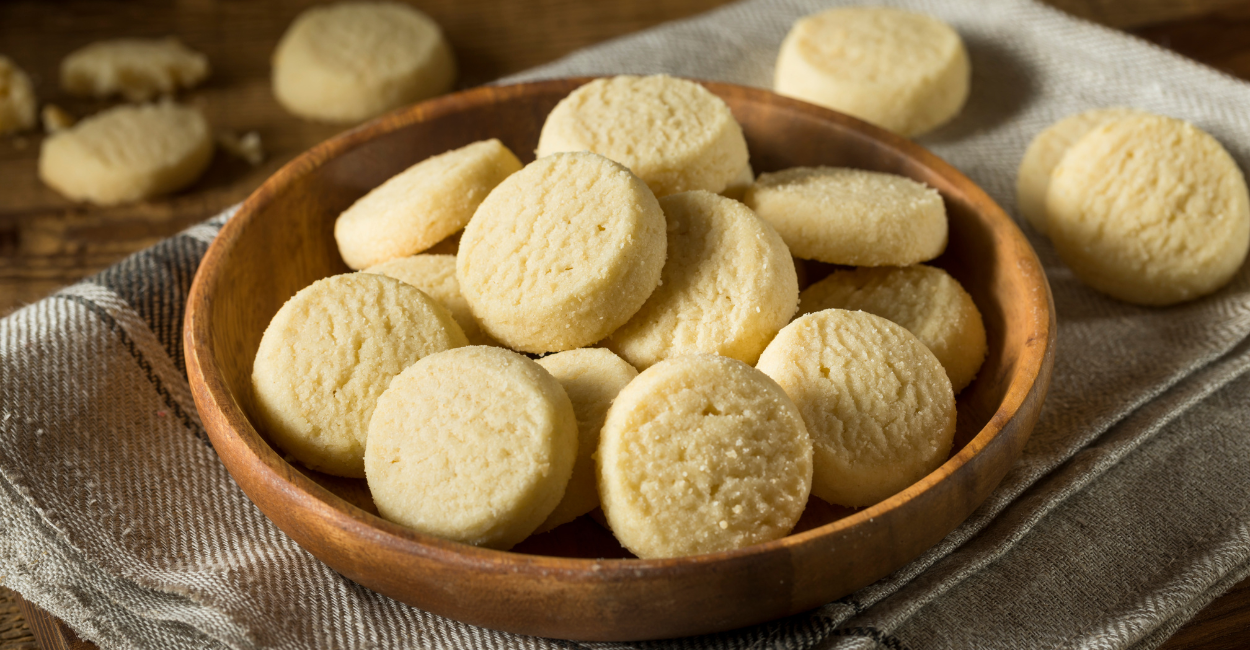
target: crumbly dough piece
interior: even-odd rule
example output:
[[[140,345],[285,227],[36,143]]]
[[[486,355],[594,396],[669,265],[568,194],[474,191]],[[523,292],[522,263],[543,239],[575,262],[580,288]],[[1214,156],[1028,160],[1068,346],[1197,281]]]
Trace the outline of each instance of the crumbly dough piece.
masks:
[[[741,170],[720,194],[728,198],[741,201],[748,187],[755,182],[755,176],[753,168],[749,164]]]
[[[392,260],[367,268],[364,272],[389,276],[414,286],[436,300],[447,309],[465,334],[470,345],[494,345],[494,341],[482,331],[460,291],[455,275],[456,255],[440,254],[421,254]]]
[[[118,106],[82,120],[71,128],[51,135],[43,141],[39,162],[39,176],[46,184],[70,199],[108,205],[140,200],[173,192],[193,183],[208,166],[213,154],[213,144],[208,124],[198,110],[168,102],[158,104]]]
[[[242,159],[252,166],[260,165],[264,161],[265,155],[262,142],[258,131],[249,131],[241,136],[229,131],[218,133],[216,138],[218,145],[229,154]]]
[[[578,431],[573,406],[560,384],[538,364],[516,353],[495,347],[471,346],[427,356],[398,375],[378,400],[369,425],[365,465],[369,487],[380,516],[429,534],[474,545],[507,549],[526,537],[548,517],[563,495],[578,453]]]
[[[838,270],[800,293],[800,315],[832,308],[875,314],[905,327],[932,351],[944,368],[956,394],[972,381],[983,363],[987,350],[986,333],[981,315],[971,297],[956,280],[943,270],[925,265],[907,267],[887,267]]]
[[[685,191],[701,189],[719,193],[737,179],[748,162],[748,152],[741,128],[724,102],[698,83],[662,75],[641,77],[624,75],[593,81],[577,89],[559,103],[548,116],[541,131],[537,152],[539,158],[558,152],[592,151],[628,166],[658,197]]]
[[[408,5],[392,2],[344,2],[307,9],[297,17],[284,34],[273,55],[273,90],[278,102],[295,115],[311,120],[342,123],[359,122],[399,107],[444,93],[451,89],[456,75],[456,65],[451,50],[438,25],[427,15]]]
[[[746,193],[742,201],[777,230],[795,256],[829,263],[858,266],[904,266],[933,259],[943,251],[947,243],[948,229],[945,207],[939,192],[923,184],[901,176],[857,169],[824,167],[797,167],[773,173],[762,174]]]
[[[955,427],[955,402],[949,379],[934,354],[902,326],[870,313],[829,309],[800,317],[780,332],[761,357],[757,368],[777,381],[798,406],[813,442],[815,453],[812,493],[827,502],[854,507],[873,505],[914,483],[944,463],[950,453]]]
[[[634,315],[659,283],[666,254],[665,218],[657,200],[644,183],[623,166],[595,153],[558,153],[538,159],[504,181],[483,202],[462,234],[457,260],[457,276],[462,292],[486,333],[511,348],[534,353],[568,350],[589,345],[610,334]]]
[[[957,116],[969,93],[971,69],[966,49],[956,30],[932,16],[883,7],[843,7],[808,16],[796,22],[782,44],[776,66],[774,89],[779,93],[840,111],[906,136],[921,135]]]
[[[788,534],[805,508],[812,482],[812,446],[798,409],[774,381],[740,361],[712,355],[699,354],[668,359],[644,371],[619,394],[609,410],[598,450],[598,478],[603,511],[616,538],[640,558],[672,557],[733,549],[777,539]]]
[[[1242,265],[1250,245],[1250,205],[1245,180],[1235,161],[1215,139],[1193,125],[1177,119],[1151,115],[1128,116],[1094,129],[1069,149],[1053,173],[1046,200],[1049,233],[1059,255],[1077,276],[1096,290],[1131,303],[1156,306],[1169,305],[1207,295],[1225,284]]]
[[[794,314],[798,303],[797,275],[788,249],[777,232],[741,203],[703,190],[670,195],[659,200],[668,222],[668,258],[664,266],[660,285],[637,313],[605,341],[604,345],[638,368],[645,369],[666,358],[697,352],[713,353],[754,364],[765,347]]]
[[[397,373],[427,355],[468,344],[461,329],[442,306],[414,287],[383,275],[355,273],[328,277],[301,290],[281,307],[265,330],[253,365],[252,380],[258,424],[269,440],[309,468],[337,476],[363,477],[366,433],[376,401]]]
[[[1071,116],[1053,124],[1033,138],[1021,161],[1017,175],[1017,207],[1022,215],[1039,233],[1047,234],[1047,221],[1045,201],[1052,173],[1068,149],[1090,131],[1102,125],[1129,115],[1140,115],[1144,113],[1134,109],[1118,107],[1092,110]]]
[[[173,37],[161,39],[117,39],[95,42],[72,52],[61,62],[60,75],[62,88],[73,95],[103,97],[121,95],[131,102],[145,102],[162,95],[171,95],[178,90],[192,88],[208,77],[211,67],[206,56],[189,48]]]
[[[77,121],[75,117],[58,106],[51,104],[45,104],[41,111],[41,119],[44,129],[47,134],[53,134],[71,128]]]
[[[358,270],[393,259],[422,252],[464,227],[485,198],[499,183],[523,167],[515,155],[496,138],[475,143],[425,159],[391,178],[358,200],[337,218],[334,231],[340,253],[349,267]]]
[[[537,363],[553,375],[565,390],[571,401],[577,421],[579,437],[577,459],[562,500],[535,533],[545,532],[594,510],[599,504],[594,455],[599,446],[600,434],[608,409],[621,390],[638,375],[638,370],[606,348],[583,348],[558,353],[538,359]]]
[[[35,125],[36,100],[32,84],[28,75],[8,58],[0,54],[0,135],[31,129]]]

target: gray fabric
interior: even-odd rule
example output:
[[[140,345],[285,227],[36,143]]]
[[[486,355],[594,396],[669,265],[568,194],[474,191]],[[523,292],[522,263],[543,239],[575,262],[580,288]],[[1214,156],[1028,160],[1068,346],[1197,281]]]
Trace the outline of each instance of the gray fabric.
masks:
[[[188,231],[0,322],[0,581],[64,619],[102,647],[469,648],[663,647],[668,648],[1154,648],[1216,595],[1250,573],[1250,373],[1250,273],[1245,269],[1215,296],[1168,309],[1141,309],[1103,298],[1077,282],[1044,239],[1031,234],[1055,293],[1059,324],[1055,377],[1041,420],[1021,459],[986,503],[941,543],[892,576],[813,612],[756,627],[697,638],[642,644],[571,644],[486,631],[437,617],[372,594],[321,565],[270,524],[236,487],[208,445],[188,395],[178,334],[191,274],[224,216]],[[920,141],[961,169],[1013,213],[1014,170],[1031,136],[1059,118],[1092,107],[1128,105],[1191,120],[1220,139],[1244,168],[1250,159],[1250,86],[1124,35],[1084,23],[1027,0],[996,1],[915,0],[891,3],[940,16],[955,26],[968,42],[974,70],[972,97],[960,118]],[[517,78],[657,71],[768,87],[777,45],[794,18],[836,3],[793,0],[752,0],[590,49]]]

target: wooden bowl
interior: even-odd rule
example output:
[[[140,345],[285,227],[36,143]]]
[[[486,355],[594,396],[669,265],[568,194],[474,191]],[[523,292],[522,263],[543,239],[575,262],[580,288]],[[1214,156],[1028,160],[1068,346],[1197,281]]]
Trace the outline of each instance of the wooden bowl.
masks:
[[[335,217],[362,194],[419,160],[474,141],[497,137],[523,159],[531,158],[543,120],[556,103],[586,79],[573,79],[474,89],[400,110],[321,144],[285,166],[250,197],[209,248],[191,290],[184,331],[188,375],[200,415],[222,462],[256,505],[298,543],[341,574],[373,590],[431,612],[476,625],[525,634],[583,640],[634,640],[691,635],[745,626],[812,609],[880,579],[940,541],[987,497],[1016,459],[1036,421],[1050,378],[1055,329],[1051,293],[1036,255],[1012,221],[984,192],[946,163],[913,142],[849,117],[754,88],[707,82],[705,86],[725,100],[743,127],[757,173],[802,165],[848,166],[906,175],[939,189],[949,210],[950,238],[946,253],[935,262],[966,286],[984,315],[990,353],[975,382],[960,394],[958,426],[952,458],[924,479],[882,503],[856,511],[828,507],[813,499],[797,533],[776,541],[734,551],[663,560],[628,559],[611,536],[585,517],[506,552],[477,548],[424,535],[376,517],[362,481],[335,479],[291,466],[269,445],[249,419],[251,365],[263,331],[284,300],[319,278],[346,271],[331,234]]]

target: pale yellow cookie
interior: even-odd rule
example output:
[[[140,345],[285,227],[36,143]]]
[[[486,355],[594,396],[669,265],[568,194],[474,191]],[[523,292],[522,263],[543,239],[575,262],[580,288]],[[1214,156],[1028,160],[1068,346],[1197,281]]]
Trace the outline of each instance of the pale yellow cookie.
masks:
[[[659,200],[668,222],[668,254],[660,285],[634,316],[603,343],[636,367],[644,369],[668,357],[698,352],[714,353],[753,364],[768,343],[793,316],[798,304],[797,277],[790,253],[778,233],[741,203],[703,190],[670,195]]]
[[[974,379],[987,353],[986,333],[981,315],[971,297],[956,280],[943,270],[923,264],[906,267],[861,268],[852,270],[838,270],[800,293],[800,315],[834,308],[855,311],[860,310],[883,317],[906,328],[931,350],[945,369],[956,394]]]
[[[253,366],[252,381],[258,427],[273,443],[309,468],[338,476],[362,477],[367,427],[376,402],[395,375],[424,356],[468,344],[463,333],[444,307],[414,287],[383,275],[357,273],[326,277],[301,290],[278,310],[263,334]]]
[[[941,465],[949,455],[955,429],[955,402],[949,379],[934,354],[902,326],[868,313],[832,309],[801,316],[781,331],[761,356],[757,368],[777,381],[799,408],[814,446],[813,494],[830,503],[855,507],[872,505],[908,487]]]
[[[720,194],[728,198],[741,201],[747,189],[755,180],[755,176],[753,168],[749,164],[741,170]]]
[[[1242,265],[1250,245],[1250,199],[1244,178],[1235,161],[1215,139],[1193,125],[1177,119],[1150,115],[1127,116],[1092,130],[1069,149],[1053,172],[1046,200],[1049,233],[1060,256],[1078,277],[1097,290],[1130,303],[1157,306],[1168,305],[1207,295],[1225,284]]]
[[[82,120],[72,127],[49,136],[43,142],[39,162],[39,177],[48,185],[70,199],[105,205],[141,200],[173,192],[193,183],[207,167],[213,155],[213,143],[208,124],[197,109],[170,103],[118,106]]]
[[[599,348],[585,348],[557,353],[538,359],[537,363],[553,375],[569,396],[576,416],[579,434],[577,459],[562,501],[535,532],[545,532],[570,521],[593,510],[599,505],[594,456],[608,409],[615,397],[638,373],[635,368],[607,349]]]
[[[632,317],[659,283],[666,252],[665,217],[651,190],[624,166],[593,153],[561,153],[538,159],[500,184],[481,205],[461,237],[457,259],[457,278],[464,296],[486,333],[513,349],[536,353],[574,349],[601,340]]]
[[[50,135],[71,128],[77,121],[75,117],[58,106],[51,104],[45,104],[41,110],[40,114],[42,124],[46,133]]]
[[[358,122],[399,107],[444,93],[451,89],[456,75],[456,66],[451,50],[438,25],[425,14],[408,5],[392,2],[343,2],[310,8],[296,18],[281,38],[272,58],[274,95],[282,106],[295,115],[312,120],[343,123]]]
[[[947,243],[948,231],[945,207],[939,192],[923,184],[901,176],[857,169],[824,167],[797,167],[773,173],[762,174],[746,192],[742,201],[776,229],[796,257],[852,266],[904,266],[932,259],[943,251]]]
[[[7,57],[0,55],[0,135],[31,129],[35,125],[36,99],[30,78]]]
[[[424,533],[474,545],[506,549],[527,537],[561,501],[578,453],[578,431],[572,403],[558,382],[538,364],[516,353],[495,347],[471,346],[427,356],[398,375],[378,401],[370,423],[364,463],[370,491],[381,516]]]
[[[1017,206],[1022,216],[1040,233],[1047,234],[1045,200],[1052,173],[1068,149],[1083,136],[1097,127],[1123,117],[1143,113],[1129,108],[1107,108],[1087,111],[1071,116],[1053,124],[1033,138],[1022,159],[1017,174]]]
[[[206,79],[211,69],[206,56],[189,48],[173,37],[159,39],[117,39],[95,42],[72,52],[61,62],[60,79],[62,88],[73,95],[103,97],[121,95],[131,102],[144,102],[162,95],[170,95],[181,89],[192,88]]]
[[[334,231],[340,254],[350,268],[361,269],[393,259],[422,252],[463,228],[492,189],[523,166],[514,154],[496,138],[475,143],[425,159],[394,176],[358,200],[337,218]]]
[[[931,16],[883,7],[842,7],[808,16],[796,22],[782,44],[776,66],[774,87],[777,92],[855,116],[906,136],[920,135],[952,119],[960,111],[969,93],[971,70],[966,48],[955,29]]]
[[[662,75],[642,77],[623,75],[594,81],[580,87],[560,102],[547,118],[542,129],[537,150],[539,158],[557,152],[591,151],[603,155],[628,167],[651,188],[657,197],[697,189],[720,192],[739,177],[748,163],[748,154],[741,128],[724,102],[698,83]]]
[[[385,275],[402,281],[416,287],[437,301],[447,309],[465,334],[470,345],[490,345],[495,343],[484,334],[460,292],[455,275],[456,255],[423,254],[394,259],[368,268],[362,272]]]
[[[647,369],[621,391],[609,410],[601,435],[597,458],[600,495],[606,519],[620,543],[641,558],[672,557],[734,549],[777,539],[789,533],[806,506],[812,478],[812,446],[798,410],[778,385],[763,374],[736,359],[700,354],[673,358]]]

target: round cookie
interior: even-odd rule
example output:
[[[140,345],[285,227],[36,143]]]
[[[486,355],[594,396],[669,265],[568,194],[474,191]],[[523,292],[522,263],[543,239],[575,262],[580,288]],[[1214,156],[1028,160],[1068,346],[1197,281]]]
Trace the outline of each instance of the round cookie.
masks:
[[[60,79],[62,88],[73,95],[103,97],[119,94],[132,102],[144,102],[161,95],[169,95],[178,90],[196,86],[209,75],[209,63],[206,56],[187,47],[174,37],[160,39],[117,39],[95,42],[72,52],[61,62]]]
[[[1059,255],[1078,277],[1098,291],[1131,303],[1155,306],[1169,305],[1207,295],[1225,284],[1241,266],[1250,245],[1250,199],[1244,178],[1235,161],[1215,139],[1191,124],[1172,118],[1150,115],[1128,116],[1094,129],[1069,149],[1053,173],[1046,199],[1049,233]]]
[[[0,135],[31,129],[35,125],[36,99],[30,78],[7,57],[0,55]]]
[[[641,558],[673,557],[735,549],[784,537],[794,526],[806,505],[812,478],[812,447],[798,410],[777,384],[741,361],[711,355],[699,354],[668,359],[644,371],[619,394],[609,410],[602,432],[597,458],[600,495],[606,519],[620,543]]]
[[[932,351],[944,368],[956,394],[971,382],[979,370],[987,352],[986,333],[981,315],[971,297],[956,280],[943,270],[925,265],[838,270],[800,293],[800,315],[832,308],[854,311],[863,311],[885,318],[906,328]]]
[[[115,107],[80,121],[73,127],[49,136],[43,142],[39,162],[39,175],[43,182],[70,199],[108,205],[145,199],[173,192],[193,183],[207,167],[213,155],[213,143],[208,125],[198,110],[167,102],[142,106],[126,105]]]
[[[428,249],[464,227],[490,191],[506,178],[522,168],[520,160],[496,138],[475,143],[425,159],[394,176],[358,200],[338,217],[335,223],[334,235],[341,255],[349,267],[358,270],[399,257],[410,256]]]
[[[294,115],[312,120],[342,123],[358,122],[402,106],[444,93],[451,89],[456,75],[455,61],[439,26],[425,14],[408,5],[392,2],[343,2],[308,9],[298,16],[283,35],[273,55],[273,92],[279,103]]]
[[[325,473],[350,477],[364,477],[365,438],[375,403],[396,374],[422,357],[467,344],[464,335],[447,310],[416,288],[383,275],[355,273],[324,278],[299,291],[278,310],[263,334],[251,372],[256,417],[269,440],[306,466]]]
[[[594,455],[599,445],[600,434],[609,407],[617,395],[638,373],[635,368],[607,349],[599,348],[584,348],[557,353],[538,359],[537,363],[549,372],[562,386],[570,398],[577,422],[579,437],[577,458],[562,500],[534,533],[544,532],[555,528],[595,509],[599,504]]]
[[[1134,109],[1126,108],[1107,108],[1087,111],[1071,116],[1053,124],[1033,138],[1022,159],[1017,174],[1017,206],[1022,216],[1040,233],[1047,234],[1045,200],[1052,173],[1068,149],[1090,131],[1102,125],[1126,116],[1144,114]]]
[[[455,275],[456,255],[442,254],[423,254],[394,259],[368,268],[362,272],[383,275],[394,278],[418,288],[447,309],[464,333],[470,345],[491,345],[495,343],[481,329],[460,292]]]
[[[573,406],[558,382],[535,362],[513,352],[494,347],[472,346],[427,356],[398,375],[378,400],[369,425],[365,464],[369,488],[381,516],[424,533],[474,545],[506,549],[527,537],[561,501],[578,452],[578,431]]]
[[[831,309],[802,316],[782,330],[761,356],[757,368],[778,382],[795,403],[802,415],[814,447],[813,494],[828,502],[853,507],[872,505],[911,485],[941,465],[949,455],[955,429],[955,402],[949,379],[934,354],[904,327],[872,314]]]
[[[773,173],[762,174],[746,192],[742,201],[775,228],[795,256],[829,263],[858,266],[904,266],[932,259],[943,251],[947,242],[948,230],[945,206],[939,193],[923,184],[901,176],[857,169],[824,167],[797,167]]]
[[[658,285],[666,253],[665,217],[651,190],[625,167],[602,156],[586,152],[555,154],[539,159],[504,181],[483,202],[461,237],[457,261],[457,278],[464,296],[485,332],[512,349],[535,353],[574,349],[599,341],[629,320]]]
[[[542,157],[558,152],[592,151],[624,164],[648,185],[657,197],[679,192],[701,189],[719,193],[737,179],[748,164],[748,152],[741,128],[724,102],[698,83],[662,75],[642,77],[623,75],[593,81],[578,88],[556,106],[547,117],[540,135],[536,156]]]
[[[885,7],[843,7],[808,16],[796,22],[782,43],[776,66],[774,88],[779,93],[840,111],[908,137],[925,133],[950,120],[960,111],[969,93],[971,69],[966,49],[956,30],[934,17]]]
[[[670,195],[659,200],[668,222],[668,258],[664,266],[660,284],[634,316],[603,343],[637,368],[645,369],[666,358],[697,352],[713,353],[754,364],[767,344],[795,313],[798,301],[797,275],[789,251],[777,232],[740,202],[701,190]]]

